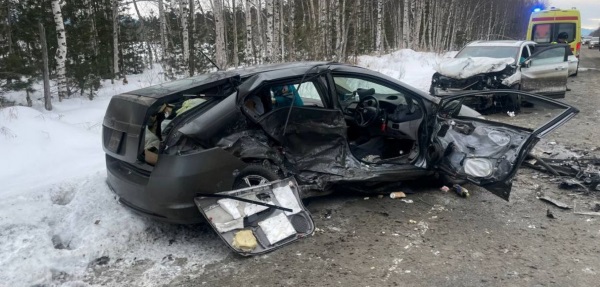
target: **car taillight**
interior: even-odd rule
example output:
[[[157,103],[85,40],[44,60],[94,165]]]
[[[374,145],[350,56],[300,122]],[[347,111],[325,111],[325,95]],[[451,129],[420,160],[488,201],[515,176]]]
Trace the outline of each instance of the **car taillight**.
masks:
[[[580,51],[581,47],[581,42],[578,42],[576,48],[577,51]]]

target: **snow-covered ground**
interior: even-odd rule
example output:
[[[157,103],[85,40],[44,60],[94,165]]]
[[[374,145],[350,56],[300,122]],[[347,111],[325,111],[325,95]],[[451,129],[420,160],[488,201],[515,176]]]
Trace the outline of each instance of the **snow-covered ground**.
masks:
[[[0,267],[0,286],[27,286],[44,283],[77,285],[84,280],[94,284],[121,285],[154,285],[168,282],[187,269],[198,270],[205,264],[218,261],[230,253],[215,235],[201,226],[179,226],[155,222],[133,214],[118,204],[105,183],[106,172],[101,141],[102,119],[112,95],[160,83],[159,69],[155,68],[140,75],[128,76],[129,84],[105,82],[93,102],[81,96],[53,103],[54,110],[44,111],[40,92],[33,93],[34,107],[10,107],[0,109],[0,184]],[[427,92],[435,66],[443,56],[435,54],[401,50],[384,56],[360,56],[358,64],[404,81]],[[139,268],[133,281],[112,281],[111,275],[132,268]],[[11,93],[7,98],[18,103],[25,103],[24,93]],[[98,269],[109,265],[112,271],[103,273],[109,275],[94,277]]]

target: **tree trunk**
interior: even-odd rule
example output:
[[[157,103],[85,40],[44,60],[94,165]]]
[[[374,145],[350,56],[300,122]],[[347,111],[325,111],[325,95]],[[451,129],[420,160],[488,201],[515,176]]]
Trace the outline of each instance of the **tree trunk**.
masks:
[[[273,60],[273,51],[274,47],[273,42],[273,26],[274,22],[273,7],[274,9],[273,1],[275,0],[266,0],[267,27],[266,38],[266,44],[265,42],[267,49],[265,62],[272,62]]]
[[[143,40],[148,51],[148,68],[152,69],[153,59],[153,55],[152,50],[145,27],[145,22],[144,18],[140,14],[136,0],[133,0],[133,4],[140,23],[140,28],[138,32]]]
[[[258,49],[255,49],[257,55],[255,60],[256,64],[265,62],[267,47],[263,44],[266,43],[264,30],[262,23],[264,22],[262,19],[263,15],[262,6],[262,0],[256,0],[258,1],[256,17],[257,27],[257,45]]]
[[[254,56],[253,47],[253,36],[251,6],[251,0],[246,0],[245,3],[246,4],[245,9],[245,15],[246,37],[245,58],[245,62],[250,65],[252,65],[254,61],[253,60],[253,54]]]
[[[411,45],[410,40],[410,23],[409,10],[410,0],[404,0],[403,5],[403,21],[402,30],[403,42],[402,47],[406,49],[407,48]]]
[[[341,0],[343,1],[342,10],[342,24],[343,22],[342,31],[343,31],[342,40],[341,54],[340,61],[346,61],[347,55],[348,34],[350,29],[350,26],[354,26],[355,31],[356,29],[356,25],[354,20],[355,18],[353,17],[354,9],[350,9],[350,13],[348,18],[349,20],[347,24],[346,17],[346,6],[347,0]]]
[[[232,0],[232,15],[233,35],[233,65],[236,67],[240,66],[239,65],[238,44],[237,21],[237,16],[236,1],[238,0]]]
[[[52,110],[52,106],[50,92],[49,76],[48,57],[47,45],[46,39],[45,30],[42,23],[40,21],[39,25],[40,37],[40,41],[42,50],[43,68],[43,79],[44,95],[44,99],[45,109],[49,111]]]
[[[383,0],[378,0],[377,3],[377,19],[376,40],[376,50],[381,56],[383,49],[383,40],[382,36],[383,22],[382,16],[383,12]]]
[[[189,11],[189,4],[190,0],[179,0],[179,9],[181,21],[182,33],[183,63],[181,64],[181,68],[186,76],[189,76],[189,57],[190,59],[189,50],[189,34],[188,27],[189,21],[188,17]]]
[[[281,0],[273,0],[273,27],[272,46],[273,44],[272,53],[271,62],[280,62],[280,51],[281,21],[281,13],[280,8]]]
[[[113,35],[113,78],[118,79],[120,74],[119,65],[119,41],[118,37],[119,33],[118,16],[118,10],[119,0],[112,0],[112,13]]]
[[[295,41],[294,43],[295,38],[294,36],[296,31],[295,22],[295,5],[296,5],[295,1],[289,1],[288,29],[287,36],[287,41],[288,51],[289,57],[287,58],[291,61],[295,60]]]
[[[62,4],[60,0],[52,0],[52,9],[56,26],[57,38],[58,42],[58,46],[55,58],[57,65],[57,75],[58,97],[60,101],[68,96],[66,74],[66,67],[65,65],[67,53],[67,49],[66,36],[62,14],[61,9],[61,4]]]
[[[195,73],[195,45],[196,33],[195,8],[195,0],[189,0],[190,2],[190,13],[189,20],[190,26],[188,38],[189,38],[189,49],[190,53],[189,60],[189,73],[192,77]]]
[[[166,31],[166,21],[164,9],[164,5],[163,0],[158,0],[159,16],[160,34],[161,46],[162,50],[161,57],[161,63],[162,61],[164,66],[166,64],[166,60],[168,57],[168,42],[166,36],[167,32]]]
[[[227,63],[227,58],[225,42],[225,34],[223,6],[222,0],[214,0],[215,27],[216,35],[215,49],[216,61],[220,69],[225,70]]]
[[[335,50],[334,52],[335,56],[335,60],[340,61],[341,56],[342,40],[342,25],[344,24],[340,13],[340,0],[333,0],[334,2],[334,10],[335,18],[334,16],[335,24]]]
[[[318,26],[320,38],[320,52],[319,54],[321,59],[326,59],[328,55],[327,54],[327,43],[328,45],[327,32],[328,27],[327,18],[327,2],[325,1],[319,1],[319,24]]]

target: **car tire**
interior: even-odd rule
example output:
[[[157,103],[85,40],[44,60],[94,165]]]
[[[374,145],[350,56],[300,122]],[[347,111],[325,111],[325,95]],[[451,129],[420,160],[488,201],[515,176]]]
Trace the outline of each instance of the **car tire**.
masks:
[[[263,166],[258,164],[252,164],[241,170],[235,178],[233,185],[233,190],[255,186],[264,184],[283,178],[274,171]]]

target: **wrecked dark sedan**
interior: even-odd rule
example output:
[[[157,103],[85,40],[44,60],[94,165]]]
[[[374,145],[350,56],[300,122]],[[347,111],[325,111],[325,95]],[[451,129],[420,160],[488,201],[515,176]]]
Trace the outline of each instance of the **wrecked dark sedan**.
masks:
[[[309,62],[272,65],[211,73],[137,90],[114,96],[107,109],[103,124],[103,146],[106,153],[107,182],[122,204],[141,214],[170,222],[191,223],[202,221],[198,197],[251,187],[262,186],[285,179],[292,179],[289,184],[297,187],[293,195],[302,198],[324,195],[336,187],[350,187],[373,191],[402,181],[439,175],[450,179],[471,181],[508,201],[511,189],[511,181],[524,158],[540,137],[564,123],[578,111],[573,107],[547,98],[518,91],[511,92],[528,98],[539,109],[547,109],[548,116],[534,127],[526,127],[485,118],[467,106],[470,98],[485,97],[499,91],[489,91],[436,98],[388,76],[364,68],[338,63]],[[265,194],[254,194],[252,203]]]
[[[570,51],[570,47],[565,44],[540,44],[530,41],[504,41],[476,41],[468,44],[454,58],[442,60],[436,67],[436,72],[432,77],[430,94],[442,96],[470,90],[511,89],[526,91],[552,97],[564,97],[566,91],[567,77],[577,73],[578,59]]]

